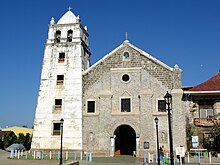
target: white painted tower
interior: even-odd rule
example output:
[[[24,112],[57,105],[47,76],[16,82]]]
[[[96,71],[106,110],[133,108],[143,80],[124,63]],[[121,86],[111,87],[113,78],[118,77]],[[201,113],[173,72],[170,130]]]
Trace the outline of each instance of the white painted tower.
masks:
[[[56,24],[53,17],[51,20],[49,26],[48,38],[46,42],[42,67],[41,78],[38,99],[34,123],[34,129],[31,148],[35,150],[42,149],[60,149],[60,119],[64,118],[63,131],[63,150],[82,150],[82,72],[90,66],[90,51],[88,45],[88,35],[87,28],[81,25],[79,16],[75,16],[71,11],[67,11],[59,20]]]

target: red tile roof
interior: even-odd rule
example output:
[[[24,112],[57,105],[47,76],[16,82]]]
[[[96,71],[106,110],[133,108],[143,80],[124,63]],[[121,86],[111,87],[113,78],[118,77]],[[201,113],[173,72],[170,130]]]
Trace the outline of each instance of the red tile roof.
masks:
[[[218,73],[214,76],[208,80],[196,86],[195,86],[188,90],[189,91],[220,91],[220,72]]]

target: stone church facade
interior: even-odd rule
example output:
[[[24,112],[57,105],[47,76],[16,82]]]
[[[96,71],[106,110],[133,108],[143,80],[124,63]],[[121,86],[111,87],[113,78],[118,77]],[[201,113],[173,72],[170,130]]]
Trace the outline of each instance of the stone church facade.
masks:
[[[71,11],[67,11],[56,24],[53,18],[50,23],[47,42],[45,46],[44,57],[41,76],[41,81],[35,117],[32,145],[32,150],[59,150],[60,146],[60,119],[64,118],[63,133],[63,149],[75,151],[88,151],[98,155],[113,156],[117,154],[126,155],[132,155],[134,150],[139,157],[145,152],[156,152],[156,128],[154,120],[156,116],[159,120],[159,142],[169,150],[169,146],[168,119],[164,97],[167,91],[171,93],[173,98],[172,110],[172,122],[174,147],[182,146],[186,146],[185,117],[185,112],[183,108],[182,95],[181,69],[176,65],[172,68],[135,46],[127,40],[120,45],[93,65],[90,67],[90,51],[88,43],[88,33],[87,28],[82,26],[79,17],[74,15]]]

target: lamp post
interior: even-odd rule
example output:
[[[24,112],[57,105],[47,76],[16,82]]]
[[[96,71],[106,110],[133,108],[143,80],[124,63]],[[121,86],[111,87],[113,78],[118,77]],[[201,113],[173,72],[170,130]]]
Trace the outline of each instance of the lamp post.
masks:
[[[172,101],[172,95],[168,93],[168,90],[166,94],[164,97],[164,98],[166,102],[168,114],[168,119],[169,131],[169,135],[170,151],[170,165],[174,165],[174,161],[173,148],[173,141],[172,132],[171,119],[171,115],[170,111],[173,109],[171,109]]]
[[[156,125],[156,129],[157,143],[157,164],[160,165],[160,158],[159,145],[158,131],[158,123],[159,119],[156,117],[154,120]]]
[[[62,165],[63,164],[62,159],[62,148],[63,134],[63,126],[64,120],[65,119],[61,118],[60,123],[60,129],[61,139],[60,152],[60,161],[59,165]]]

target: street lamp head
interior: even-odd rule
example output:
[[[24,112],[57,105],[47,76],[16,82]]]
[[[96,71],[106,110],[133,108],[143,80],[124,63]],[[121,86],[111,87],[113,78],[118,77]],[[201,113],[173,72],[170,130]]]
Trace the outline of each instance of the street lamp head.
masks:
[[[166,104],[170,104],[172,101],[172,96],[169,92],[168,94],[168,90],[166,94],[164,97],[164,98],[166,102]]]
[[[158,123],[159,119],[156,117],[154,120],[157,125]]]
[[[64,123],[64,119],[62,117],[60,120],[60,123],[64,124],[62,123]]]

